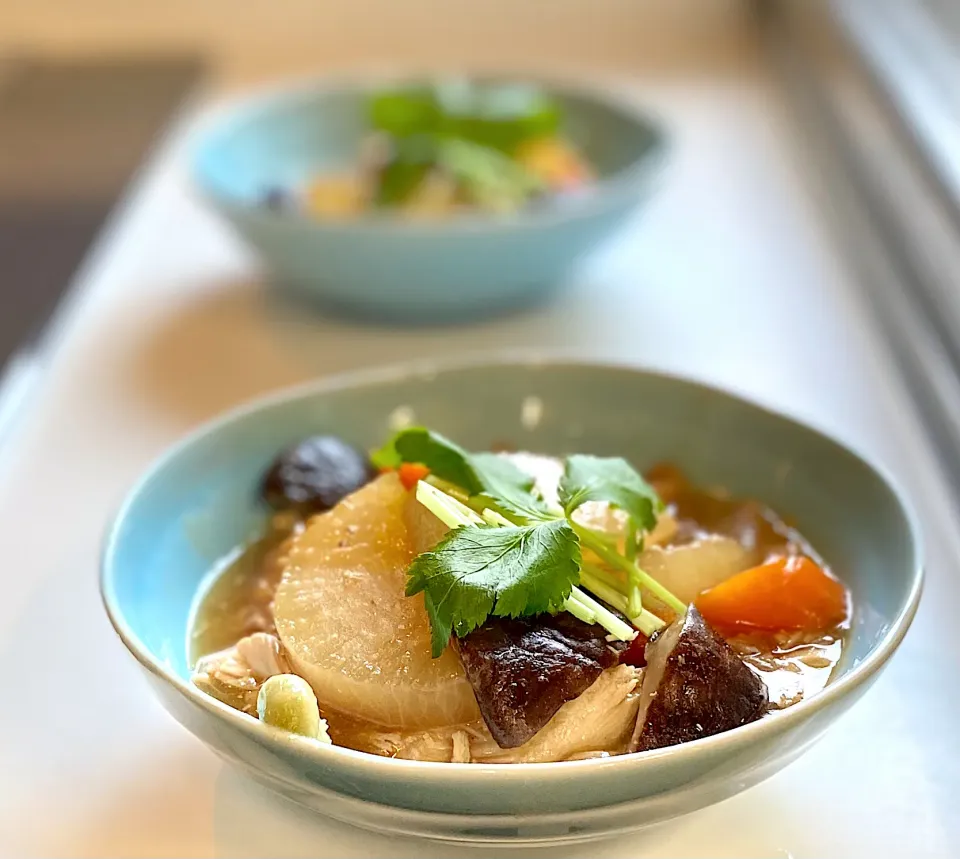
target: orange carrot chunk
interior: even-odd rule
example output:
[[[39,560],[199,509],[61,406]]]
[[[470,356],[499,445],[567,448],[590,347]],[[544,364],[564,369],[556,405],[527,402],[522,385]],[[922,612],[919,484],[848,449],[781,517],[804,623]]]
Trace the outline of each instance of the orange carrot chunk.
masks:
[[[429,475],[429,469],[423,465],[416,463],[404,463],[399,466],[398,472],[400,480],[403,485],[408,491],[413,489],[419,481],[425,478]]]
[[[847,619],[848,611],[848,594],[843,584],[809,558],[795,556],[783,558],[740,572],[720,584],[701,593],[695,604],[708,622],[722,628],[741,631],[752,629],[769,631],[790,630],[825,630],[835,627]]]

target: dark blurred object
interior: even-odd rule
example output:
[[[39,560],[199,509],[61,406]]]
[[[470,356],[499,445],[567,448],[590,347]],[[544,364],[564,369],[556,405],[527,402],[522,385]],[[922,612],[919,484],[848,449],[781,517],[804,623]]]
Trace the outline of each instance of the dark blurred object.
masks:
[[[156,139],[201,77],[203,66],[199,58],[178,56],[168,58],[63,62],[15,58],[5,63],[0,74],[0,334],[0,378],[11,356],[35,345],[95,237]]]
[[[347,496],[372,480],[376,472],[366,454],[336,436],[315,436],[303,440],[282,452],[267,473],[263,488],[263,496],[268,503],[280,510],[295,509],[306,514],[313,514],[329,510]]]
[[[756,5],[773,58],[797,107],[797,132],[812,178],[833,217],[830,225],[861,285],[867,305],[877,315],[894,353],[905,389],[914,401],[960,508],[960,191],[960,99],[956,96],[960,72],[960,5],[942,0],[906,4],[893,0],[781,0]]]

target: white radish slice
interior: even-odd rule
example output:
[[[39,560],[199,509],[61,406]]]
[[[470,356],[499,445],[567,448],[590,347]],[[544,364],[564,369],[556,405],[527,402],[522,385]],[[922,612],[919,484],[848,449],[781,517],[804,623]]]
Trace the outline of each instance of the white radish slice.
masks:
[[[640,567],[685,603],[693,602],[701,592],[718,584],[752,565],[752,554],[733,538],[712,536],[679,546],[653,547],[642,553],[637,559]]]
[[[321,706],[388,727],[410,730],[472,722],[480,718],[476,702],[457,655],[449,648],[437,659],[431,659],[430,628],[422,597],[405,597],[406,571],[415,554],[402,513],[409,496],[395,474],[387,474],[350,496],[329,512],[312,519],[305,530],[293,540],[274,605],[276,625],[293,670],[311,684]]]

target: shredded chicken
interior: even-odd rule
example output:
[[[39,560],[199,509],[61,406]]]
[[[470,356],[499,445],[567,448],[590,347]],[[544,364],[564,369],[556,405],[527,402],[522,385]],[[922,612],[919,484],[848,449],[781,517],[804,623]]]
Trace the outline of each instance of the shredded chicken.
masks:
[[[451,762],[458,763],[468,763],[471,761],[470,736],[465,730],[458,730],[453,732],[452,743],[452,747]]]
[[[642,670],[628,665],[619,665],[604,671],[596,681],[580,696],[564,705],[546,725],[528,742],[514,749],[501,749],[491,738],[485,742],[472,742],[471,747],[472,760],[476,762],[505,763],[525,763],[559,761],[573,757],[604,752],[619,753],[624,751],[636,721],[639,703],[638,688]]]
[[[257,711],[257,697],[260,687],[265,680],[272,676],[289,672],[289,667],[282,651],[282,646],[277,636],[259,631],[242,639],[234,646],[199,659],[191,680],[197,687],[221,701],[244,712],[255,715]]]
[[[578,698],[565,704],[547,724],[528,743],[513,749],[501,749],[483,722],[414,732],[382,731],[373,726],[351,733],[351,745],[376,754],[413,760],[448,762],[509,763],[558,761],[623,753],[635,724],[639,700],[638,691],[643,670],[620,664],[607,670]]]

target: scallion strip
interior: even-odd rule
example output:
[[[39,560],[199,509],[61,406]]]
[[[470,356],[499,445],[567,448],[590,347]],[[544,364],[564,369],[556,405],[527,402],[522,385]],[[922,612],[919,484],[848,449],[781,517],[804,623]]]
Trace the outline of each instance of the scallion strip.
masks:
[[[597,578],[585,566],[581,569],[580,578],[581,586],[585,588],[610,605],[625,613],[627,606],[627,598],[621,593]]]
[[[484,524],[484,520],[469,508],[425,481],[418,481],[416,495],[417,500],[447,526],[451,528]]]
[[[591,572],[582,569],[581,574],[581,585],[615,608],[629,616],[631,621],[645,636],[649,637],[655,631],[662,628],[666,625],[664,621],[656,615],[648,610],[644,609],[637,615],[629,615],[627,608],[627,598],[622,594],[614,590],[593,576]]]
[[[582,570],[587,571],[596,579],[602,582],[625,598],[628,593],[628,587],[623,579],[607,569],[591,563],[587,562],[582,564]]]
[[[564,602],[564,610],[576,617],[583,622],[588,624],[592,624],[596,623],[597,619],[596,615],[590,607],[581,601],[575,598],[573,595]]]
[[[612,635],[620,640],[629,641],[636,637],[636,631],[598,602],[575,586],[571,592],[571,599],[586,606],[593,611],[597,623],[604,627]]]
[[[469,501],[469,494],[464,490],[455,484],[431,474],[423,479],[430,484],[445,494],[465,504]]]
[[[640,578],[638,572],[637,560],[638,548],[638,525],[633,518],[629,516],[625,538],[625,549],[624,554],[627,560],[634,566],[628,573],[628,614],[632,616],[639,615],[643,608]]]
[[[612,550],[589,529],[575,522],[571,522],[573,528],[580,538],[582,544],[591,550],[609,564],[626,572],[629,578],[633,570],[633,575],[637,576],[641,584],[678,614],[683,615],[686,611],[687,606],[671,592],[648,574],[629,561],[622,555]]]
[[[636,559],[638,547],[638,527],[633,517],[629,517],[627,523],[625,537],[625,557],[633,563]]]
[[[512,522],[498,512],[489,508],[484,508],[480,514],[484,521],[488,524],[500,527],[508,526],[506,527],[514,526]]]

